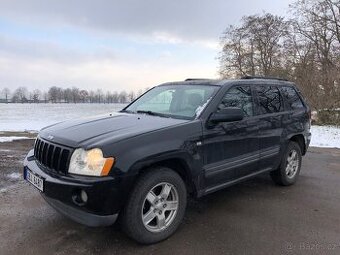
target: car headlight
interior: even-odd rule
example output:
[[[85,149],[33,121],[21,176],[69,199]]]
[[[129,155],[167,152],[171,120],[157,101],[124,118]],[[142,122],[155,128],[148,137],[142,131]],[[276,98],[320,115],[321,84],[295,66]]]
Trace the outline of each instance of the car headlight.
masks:
[[[102,150],[97,148],[93,149],[87,151],[81,148],[77,148],[73,153],[70,161],[69,168],[68,172],[74,174],[93,176],[107,176],[110,170],[114,163],[114,158],[110,157],[111,158],[104,158],[103,155]]]

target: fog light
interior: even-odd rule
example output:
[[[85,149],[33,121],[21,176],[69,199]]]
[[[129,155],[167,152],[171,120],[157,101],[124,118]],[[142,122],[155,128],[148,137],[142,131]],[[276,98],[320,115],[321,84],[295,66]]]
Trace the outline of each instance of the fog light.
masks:
[[[83,206],[87,203],[88,199],[88,196],[85,190],[77,189],[75,190],[74,191],[72,197],[73,202],[77,205],[79,206]]]
[[[87,191],[81,190],[80,196],[82,201],[85,203],[86,203],[88,199],[88,196],[86,192]]]

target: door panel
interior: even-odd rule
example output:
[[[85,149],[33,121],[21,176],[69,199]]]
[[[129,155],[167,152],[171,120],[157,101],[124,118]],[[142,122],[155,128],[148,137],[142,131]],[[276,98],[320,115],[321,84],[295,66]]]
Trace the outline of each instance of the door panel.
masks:
[[[259,164],[260,169],[273,168],[279,162],[281,139],[283,130],[280,124],[282,121],[282,114],[278,114],[274,116],[264,116],[259,119],[259,135],[260,157],[260,166]]]
[[[239,121],[220,123],[212,127],[206,127],[204,131],[203,144],[204,164],[206,187],[209,187],[230,181],[257,171],[258,167],[259,151],[258,128],[258,122],[256,118],[252,117],[253,113],[253,104],[250,87],[246,86],[239,86],[230,89],[226,94],[218,109],[225,107],[240,107],[244,112],[245,118]]]

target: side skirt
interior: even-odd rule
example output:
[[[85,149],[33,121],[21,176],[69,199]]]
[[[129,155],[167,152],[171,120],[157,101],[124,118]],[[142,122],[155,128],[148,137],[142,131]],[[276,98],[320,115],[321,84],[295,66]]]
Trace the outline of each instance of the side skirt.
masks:
[[[225,188],[233,185],[251,178],[257,175],[264,173],[264,172],[268,172],[272,170],[272,168],[266,168],[257,172],[249,174],[250,175],[240,177],[240,178],[233,180],[211,187],[208,188],[204,190],[202,195],[206,195],[214,192],[218,190],[223,189]]]

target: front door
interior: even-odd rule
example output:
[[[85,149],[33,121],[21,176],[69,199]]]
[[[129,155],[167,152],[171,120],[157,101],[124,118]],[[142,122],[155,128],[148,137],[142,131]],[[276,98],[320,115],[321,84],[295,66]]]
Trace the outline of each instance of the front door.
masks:
[[[203,150],[204,158],[205,184],[208,191],[216,188],[228,182],[250,174],[257,171],[258,167],[259,151],[259,147],[257,119],[254,119],[254,106],[251,87],[243,85],[241,86],[234,86],[227,91],[224,96],[216,111],[225,107],[238,107],[242,109],[244,114],[244,119],[239,121],[219,123],[213,126],[206,126],[203,135]]]

